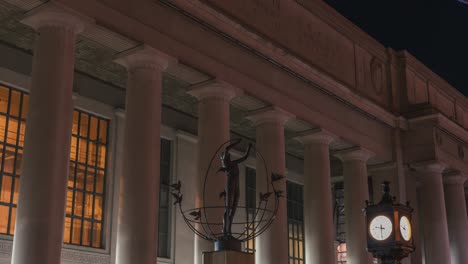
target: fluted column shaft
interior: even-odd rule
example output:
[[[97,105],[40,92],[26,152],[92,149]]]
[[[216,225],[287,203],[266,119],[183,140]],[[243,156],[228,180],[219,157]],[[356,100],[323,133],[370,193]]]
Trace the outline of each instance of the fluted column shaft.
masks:
[[[222,200],[219,199],[219,193],[224,190],[225,178],[221,177],[216,177],[216,172],[221,166],[219,157],[221,152],[217,152],[218,148],[230,139],[230,101],[242,91],[222,81],[216,80],[200,84],[192,88],[188,93],[194,96],[199,100],[198,107],[198,174],[195,202],[197,207],[208,206],[223,206]],[[204,240],[196,236],[195,239],[195,264],[202,264],[202,252],[206,252],[213,251],[214,246],[212,242]],[[202,220],[208,222],[222,222],[224,211],[221,207],[218,211],[213,209],[207,211],[206,219]],[[205,195],[203,192],[205,175],[206,175],[209,168],[208,174],[209,180],[207,183]],[[216,226],[210,226],[214,232],[221,232],[221,229],[216,230]],[[209,169],[210,163],[214,156],[213,163]]]
[[[16,227],[13,245],[12,264],[60,264],[65,214],[68,167],[69,163],[73,108],[72,95],[73,85],[75,42],[77,33],[83,29],[83,25],[78,17],[63,12],[56,8],[42,8],[22,21],[35,28],[38,33],[34,50],[33,65],[29,104],[26,125],[24,153],[16,219]]]
[[[315,130],[301,133],[297,139],[303,143],[305,147],[304,152],[304,202],[305,258],[306,263],[315,264],[332,264],[336,263],[336,257],[334,243],[333,207],[332,203],[329,144],[332,142],[335,136],[323,130]]]
[[[464,184],[466,177],[459,172],[455,172],[445,176],[444,177],[444,186],[445,200],[447,215],[450,249],[452,264],[461,264],[468,263],[468,222]]]
[[[425,261],[426,264],[438,264],[442,263],[447,264],[451,264],[448,232],[446,212],[442,174],[444,167],[442,164],[435,163],[414,166],[418,173],[420,185],[419,192],[419,206],[420,212],[419,216],[421,225],[421,234],[423,238]]]
[[[346,221],[345,226],[346,234],[347,260],[349,264],[363,264],[372,263],[372,257],[366,250],[367,243],[365,218],[362,210],[365,206],[365,201],[369,199],[368,186],[367,161],[373,154],[363,149],[352,149],[337,154],[343,163],[345,209]]]
[[[160,137],[161,113],[162,73],[172,59],[166,55],[148,47],[140,47],[119,55],[116,62],[126,67],[128,72],[126,96],[126,115],[124,143],[123,173],[120,177],[120,199],[119,218],[117,235],[116,264],[154,264],[157,258],[159,195],[160,173]]]
[[[286,175],[284,125],[291,115],[278,108],[269,108],[253,113],[248,118],[253,121],[256,131],[256,144],[257,152],[261,153],[263,159],[257,155],[257,168],[265,168],[265,163],[270,172],[282,175]],[[255,242],[256,248],[255,260],[257,264],[284,264],[289,262],[288,257],[288,234],[287,211],[287,203],[286,198],[281,198],[279,202],[279,208],[276,218],[271,226],[264,233],[257,237]],[[270,180],[270,175],[265,175],[265,171],[261,169],[257,169],[256,183],[257,191],[265,193]],[[275,183],[275,188],[286,193],[286,181],[282,180]]]

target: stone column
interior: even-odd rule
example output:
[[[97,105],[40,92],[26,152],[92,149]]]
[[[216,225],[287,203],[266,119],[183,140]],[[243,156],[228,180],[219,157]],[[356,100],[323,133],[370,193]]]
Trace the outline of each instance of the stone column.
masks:
[[[444,194],[442,173],[445,168],[443,164],[435,162],[413,165],[417,172],[420,185],[419,192],[419,206],[420,230],[424,246],[424,258],[426,264],[451,264],[446,211]]]
[[[128,74],[126,97],[126,116],[125,127],[123,169],[120,178],[120,203],[117,235],[116,264],[152,264],[156,263],[158,244],[157,236],[159,202],[160,164],[160,137],[161,113],[162,72],[175,60],[164,54],[147,46],[141,46],[118,55],[116,62],[126,67]]]
[[[286,176],[285,159],[285,149],[284,126],[286,122],[292,115],[276,107],[269,107],[252,112],[248,119],[252,120],[256,130],[256,149],[263,157],[269,170],[274,173]],[[256,255],[255,253],[256,264],[282,264],[289,263],[288,258],[288,235],[287,212],[287,202],[285,197],[280,199],[278,214],[272,225],[262,234],[256,238]],[[270,180],[270,175],[265,175],[265,171],[261,169],[257,169],[257,175],[256,180],[257,192],[261,191],[265,193],[267,189],[266,180]],[[286,197],[286,181],[282,180],[275,183],[276,190],[282,190]],[[264,168],[265,164],[261,158],[257,156],[257,168]]]
[[[332,201],[329,144],[337,137],[330,133],[320,129],[300,133],[296,139],[303,143],[305,147],[304,154],[304,208],[305,252],[305,259],[306,263],[334,264],[336,260],[336,252],[334,244],[333,208]]]
[[[223,206],[223,202],[219,199],[219,195],[224,189],[224,185],[225,179],[221,177],[214,177],[217,171],[221,166],[219,157],[220,153],[216,153],[217,149],[230,139],[230,101],[235,97],[241,94],[241,90],[234,87],[222,81],[216,80],[202,83],[193,87],[188,93],[199,99],[198,110],[198,169],[197,194],[195,198],[197,207],[218,205]],[[196,236],[195,241],[195,264],[200,264],[202,260],[202,252],[213,251],[214,248],[213,243],[202,239]],[[222,223],[224,211],[221,207],[219,210],[207,210],[207,219],[202,219],[208,221]],[[208,190],[205,194],[205,201],[203,201],[203,186],[205,175],[208,169],[210,162],[214,156],[213,163],[209,173]],[[213,231],[217,232],[221,232],[222,228],[215,230],[217,228],[212,226]]]
[[[84,25],[80,17],[74,14],[67,13],[57,6],[53,5],[47,5],[30,14],[22,22],[35,28],[37,35],[34,51],[29,107],[27,118],[24,153],[22,164],[22,171],[16,220],[16,228],[13,245],[12,264],[60,264],[65,215],[67,180],[69,165],[73,107],[72,97],[74,70],[74,60],[76,35],[83,30]]]
[[[372,256],[366,250],[367,241],[365,217],[362,210],[365,206],[365,201],[369,199],[368,186],[367,161],[373,154],[365,149],[359,148],[354,148],[349,150],[339,151],[336,155],[343,163],[344,186],[345,198],[345,206],[346,222],[345,226],[346,234],[347,260],[349,264],[363,264],[372,263]]]
[[[445,202],[447,213],[448,230],[449,234],[450,249],[452,264],[461,264],[468,263],[468,222],[464,184],[466,180],[466,176],[457,171],[455,172],[451,172],[444,176],[444,184]]]

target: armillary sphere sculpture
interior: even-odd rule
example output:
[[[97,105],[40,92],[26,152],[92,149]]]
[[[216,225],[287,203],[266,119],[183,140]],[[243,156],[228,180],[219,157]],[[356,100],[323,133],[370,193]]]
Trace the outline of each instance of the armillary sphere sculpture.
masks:
[[[182,183],[179,181],[171,186],[173,190],[172,194],[183,218],[190,229],[197,235],[206,240],[214,242],[215,251],[228,250],[241,251],[241,243],[253,239],[263,233],[274,222],[279,206],[279,200],[283,195],[283,191],[275,187],[285,176],[270,172],[266,163],[261,154],[255,150],[256,157],[263,161],[263,168],[257,168],[257,172],[263,172],[258,174],[266,176],[258,182],[257,187],[258,196],[256,205],[247,207],[247,202],[239,205],[240,195],[240,174],[239,165],[244,162],[255,148],[250,143],[244,155],[237,159],[233,159],[231,153],[232,149],[242,143],[240,139],[228,141],[221,145],[213,155],[204,176],[202,190],[202,200],[198,207],[190,209],[183,209],[182,202]],[[220,163],[216,162],[216,157],[220,155]],[[221,183],[224,183],[224,189],[222,189]]]

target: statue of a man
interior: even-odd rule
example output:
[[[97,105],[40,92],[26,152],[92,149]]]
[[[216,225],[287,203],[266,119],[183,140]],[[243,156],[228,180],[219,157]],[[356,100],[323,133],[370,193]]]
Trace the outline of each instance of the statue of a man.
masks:
[[[253,145],[249,143],[248,149],[242,157],[236,160],[232,160],[229,152],[232,148],[240,143],[242,139],[236,139],[222,152],[221,157],[221,165],[222,167],[218,170],[226,173],[227,179],[224,192],[221,194],[224,195],[225,207],[223,226],[224,237],[232,236],[232,224],[236,211],[238,204],[240,192],[239,187],[240,182],[239,175],[239,169],[238,164],[243,163],[248,157],[252,146]]]

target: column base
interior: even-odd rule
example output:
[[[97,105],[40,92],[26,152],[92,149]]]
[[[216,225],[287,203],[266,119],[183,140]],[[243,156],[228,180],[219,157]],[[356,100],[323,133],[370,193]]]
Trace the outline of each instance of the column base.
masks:
[[[255,262],[255,258],[254,254],[250,253],[235,251],[218,251],[216,252],[204,252],[202,258],[202,264],[241,264],[239,263],[246,264],[254,264]]]

